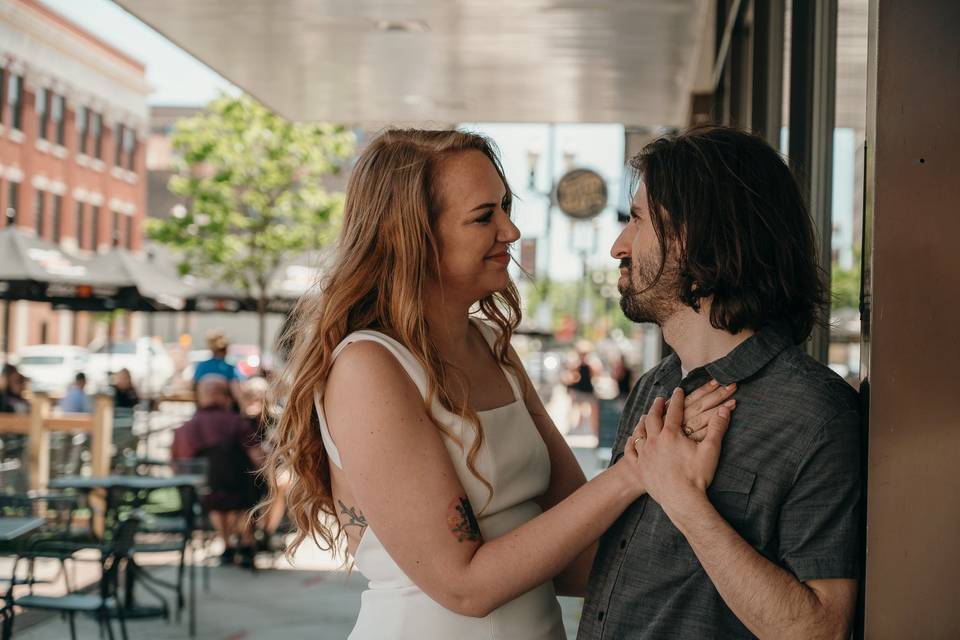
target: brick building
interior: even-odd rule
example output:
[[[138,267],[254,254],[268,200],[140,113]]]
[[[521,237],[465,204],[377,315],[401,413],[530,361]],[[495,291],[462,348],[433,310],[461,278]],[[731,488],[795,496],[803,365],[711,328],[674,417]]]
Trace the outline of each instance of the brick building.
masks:
[[[147,84],[144,65],[34,0],[0,0],[0,214],[0,225],[15,225],[24,233],[30,233],[59,244],[66,251],[90,254],[118,247],[140,252],[147,202],[145,147],[148,129]],[[88,344],[95,334],[94,317],[88,313],[54,310],[48,304],[19,301],[10,304],[10,351],[30,343]],[[139,335],[137,317],[128,317],[120,323],[119,334]]]

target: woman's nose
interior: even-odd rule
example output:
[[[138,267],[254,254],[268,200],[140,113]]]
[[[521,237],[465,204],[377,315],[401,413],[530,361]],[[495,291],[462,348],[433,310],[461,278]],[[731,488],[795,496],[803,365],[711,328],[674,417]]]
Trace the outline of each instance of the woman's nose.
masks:
[[[505,225],[501,226],[500,231],[500,238],[502,242],[510,243],[515,241],[520,238],[521,234],[518,228],[511,219],[507,218]]]

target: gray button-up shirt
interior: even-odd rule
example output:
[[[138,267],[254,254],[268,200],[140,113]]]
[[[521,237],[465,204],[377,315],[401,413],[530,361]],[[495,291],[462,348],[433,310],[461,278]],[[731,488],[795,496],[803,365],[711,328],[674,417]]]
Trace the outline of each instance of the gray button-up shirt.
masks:
[[[858,535],[861,486],[859,454],[860,421],[856,392],[833,372],[795,347],[783,327],[771,326],[758,332],[723,358],[694,370],[682,382],[679,358],[672,354],[640,380],[627,399],[612,457],[616,462],[635,426],[657,396],[668,396],[677,385],[690,393],[712,377],[724,385],[738,382],[737,403],[708,497],[721,516],[762,555],[802,580],[858,577]],[[643,496],[624,512],[602,538],[591,575],[577,640],[750,638],[754,637],[725,604],[682,534],[653,499]]]

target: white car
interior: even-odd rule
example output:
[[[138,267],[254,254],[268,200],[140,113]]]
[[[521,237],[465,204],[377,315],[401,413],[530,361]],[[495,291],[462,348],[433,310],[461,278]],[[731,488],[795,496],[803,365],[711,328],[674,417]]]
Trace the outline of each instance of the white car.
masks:
[[[15,354],[18,370],[24,376],[29,379],[31,388],[35,391],[62,397],[69,385],[73,383],[78,372],[86,372],[89,353],[86,348],[70,345],[52,345],[46,344],[22,347]]]
[[[148,338],[141,338],[135,341],[126,341],[104,344],[95,349],[91,349],[86,372],[91,392],[104,390],[108,387],[111,380],[110,374],[125,368],[130,371],[133,383],[138,393],[142,396],[161,392],[169,382],[175,373],[175,366],[173,360],[160,344]]]

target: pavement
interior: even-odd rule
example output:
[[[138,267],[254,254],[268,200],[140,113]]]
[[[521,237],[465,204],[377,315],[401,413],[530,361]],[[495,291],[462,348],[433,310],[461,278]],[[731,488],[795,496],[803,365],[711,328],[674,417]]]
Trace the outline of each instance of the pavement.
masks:
[[[209,573],[209,590],[204,589],[199,568],[197,573],[198,595],[197,638],[208,640],[326,639],[335,640],[346,638],[352,628],[359,609],[360,595],[367,583],[360,573],[345,570],[340,561],[308,541],[303,544],[290,564],[282,555],[257,557],[258,570],[254,572],[231,566],[211,566]],[[17,617],[14,637],[18,640],[59,640],[69,637],[69,626],[58,615],[30,613]],[[127,622],[129,634],[132,639],[171,640],[189,637],[186,612],[181,621],[143,620]],[[595,453],[596,439],[592,436],[569,434],[568,439],[587,476],[592,477],[599,469]],[[568,638],[575,638],[582,606],[582,598],[560,598]],[[159,577],[173,578],[175,556],[155,554],[138,559]],[[554,393],[546,406],[563,433],[570,431],[566,424],[565,393]],[[76,573],[72,576],[74,584],[91,584],[98,578],[98,563],[77,563]],[[98,627],[92,619],[81,616],[77,618],[78,638],[99,638]],[[52,578],[56,576],[57,565],[46,564],[38,572]],[[161,431],[150,445],[163,447],[170,434]],[[40,588],[52,594],[62,590],[62,581]],[[0,558],[0,575],[9,575],[10,561]],[[210,557],[217,557],[220,551],[215,542]],[[150,594],[138,594],[141,600],[149,604]]]
[[[360,594],[366,587],[366,580],[358,571],[350,572],[341,567],[339,561],[310,543],[304,543],[291,565],[280,554],[273,558],[263,555],[258,557],[258,568],[256,572],[231,566],[214,566],[210,568],[209,590],[204,588],[201,569],[197,569],[197,638],[205,640],[271,640],[278,637],[287,640],[342,640],[350,633],[359,610]],[[69,626],[57,615],[32,613],[17,616],[13,635],[16,640],[61,640],[69,636]],[[187,616],[185,611],[180,622],[159,619],[127,621],[128,635],[133,639],[168,640],[189,638]],[[576,598],[560,598],[568,638],[575,638],[583,600]],[[162,578],[173,579],[173,556],[143,561],[151,572]],[[98,626],[93,619],[79,615],[77,619],[78,638],[99,638]],[[97,578],[95,563],[79,563],[75,584],[89,583]],[[53,578],[57,571],[55,566],[48,564],[39,573]],[[151,595],[138,591],[138,603],[151,605]],[[9,561],[0,563],[0,576],[9,572]],[[48,586],[45,591],[55,594],[59,589]],[[119,638],[119,627],[115,624],[115,632]],[[212,556],[220,550],[214,546]]]

